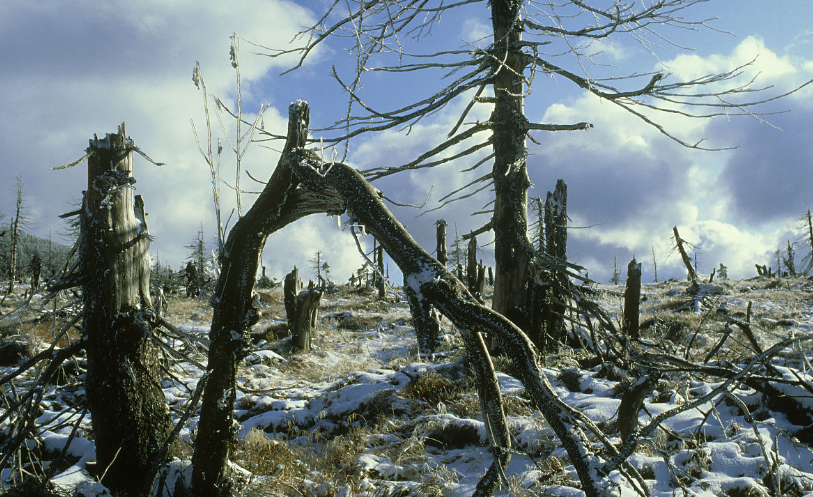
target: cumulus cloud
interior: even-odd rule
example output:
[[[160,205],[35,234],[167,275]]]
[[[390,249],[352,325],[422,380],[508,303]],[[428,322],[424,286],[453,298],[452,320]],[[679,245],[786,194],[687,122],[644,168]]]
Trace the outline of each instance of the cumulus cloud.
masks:
[[[168,164],[161,168],[136,159],[137,188],[145,196],[151,232],[158,237],[153,249],[164,261],[181,261],[202,222],[210,240],[215,232],[209,173],[194,144],[189,119],[203,132],[202,94],[191,82],[192,66],[200,61],[209,90],[233,106],[236,97],[234,75],[227,56],[232,29],[246,39],[275,47],[286,46],[300,27],[315,21],[299,2],[247,0],[236,5],[208,1],[76,2],[11,2],[0,17],[1,65],[15,70],[0,73],[0,103],[9,117],[0,124],[0,146],[4,151],[6,181],[21,167],[37,229],[48,228],[87,185],[83,166],[52,173],[48,168],[78,159],[94,133],[114,132],[120,121],[126,121],[128,134],[152,157]],[[589,120],[596,127],[586,132],[533,133],[540,145],[530,144],[528,166],[534,187],[529,196],[544,197],[560,177],[568,183],[571,225],[595,227],[570,231],[569,256],[600,280],[609,279],[614,255],[622,268],[633,255],[646,263],[654,250],[660,277],[683,275],[680,261],[670,253],[672,225],[699,248],[699,264],[709,270],[722,261],[734,278],[753,274],[753,262],[766,263],[811,201],[803,186],[811,182],[810,164],[813,152],[805,135],[812,114],[809,88],[763,110],[794,108],[793,112],[769,117],[784,132],[749,119],[686,120],[672,113],[661,116],[666,127],[691,143],[705,137],[711,146],[741,145],[737,150],[709,154],[689,151],[616,106],[539,75],[525,110],[533,122],[570,123]],[[259,49],[244,42],[241,53],[244,111],[250,117],[262,103],[272,103],[264,118],[265,129],[280,134],[286,129],[286,105],[298,97],[312,103],[311,124],[316,128],[331,125],[342,114],[344,103],[331,84],[325,57],[340,54],[337,46],[327,47],[303,70],[279,80],[275,75],[294,61],[252,56]],[[490,163],[461,174],[489,153],[487,149],[454,163],[384,178],[375,185],[398,203],[422,204],[432,185],[436,190],[426,209],[391,207],[423,247],[434,250],[434,221],[443,216],[449,223],[449,238],[479,228],[490,216],[470,216],[494,198],[489,189],[433,212],[417,215],[439,205],[437,199],[489,172]],[[666,67],[675,81],[730,70],[754,60],[741,77],[744,81],[760,73],[755,86],[774,86],[766,95],[784,92],[812,77],[813,61],[767,46],[761,38],[746,37],[728,53],[682,55],[645,68],[625,45],[615,42],[591,47],[604,53],[602,60],[644,73]],[[344,279],[362,263],[351,236],[328,217],[314,216],[270,237],[263,260],[275,278],[323,250],[336,276]],[[352,141],[348,160],[361,168],[402,165],[441,142],[456,121],[467,99],[463,98],[403,133],[393,130]],[[383,110],[424,97],[441,83],[416,74],[402,75],[396,90],[380,73],[370,73],[362,97]],[[253,145],[243,165],[257,178],[268,178],[277,162],[278,152]],[[488,26],[480,19],[466,22],[446,36],[473,41],[488,34]],[[224,219],[233,219],[234,194],[222,187]],[[488,120],[490,105],[476,105],[467,122]],[[481,237],[482,257],[491,263],[490,235]],[[233,157],[224,155],[223,178],[231,183]],[[11,194],[0,194],[0,209],[9,212]],[[444,152],[447,157],[473,144],[472,140]],[[243,178],[243,187],[257,190],[263,187]]]

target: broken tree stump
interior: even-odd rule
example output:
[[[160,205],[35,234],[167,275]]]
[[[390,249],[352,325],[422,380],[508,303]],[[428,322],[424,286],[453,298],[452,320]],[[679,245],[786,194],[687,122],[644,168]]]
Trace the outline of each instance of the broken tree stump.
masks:
[[[439,219],[436,223],[436,240],[437,244],[436,249],[436,259],[445,267],[448,261],[448,255],[446,241],[446,234],[447,222],[443,219]]]
[[[309,281],[308,288],[303,290],[303,285],[298,276],[298,269],[295,267],[284,279],[284,302],[291,340],[292,348],[302,352],[309,352],[311,348],[312,337],[318,315],[318,310],[321,300],[322,293],[316,289],[313,280]]]
[[[547,353],[553,353],[557,352],[566,339],[565,316],[567,293],[567,282],[559,272],[555,272],[549,275],[550,284],[546,289],[545,304],[541,317],[543,321],[542,325],[541,350]],[[563,179],[558,179],[553,193],[548,191],[544,208],[545,220],[546,251],[551,256],[558,259],[564,267],[567,260],[566,248],[567,242],[567,186]],[[531,328],[538,328],[538,324],[532,324]]]
[[[624,298],[625,302],[622,329],[629,338],[636,340],[640,339],[639,332],[639,313],[640,301],[641,279],[642,272],[640,263],[633,258],[628,265],[627,272],[627,278]]]
[[[161,385],[160,355],[152,330],[156,326],[151,316],[153,307],[149,291],[150,279],[149,235],[147,228],[143,202],[134,195],[132,168],[134,144],[126,135],[123,122],[116,134],[107,134],[103,139],[93,138],[88,148],[88,184],[81,213],[81,255],[84,305],[83,328],[88,363],[85,385],[88,406],[91,413],[98,467],[104,468],[104,474],[98,475],[102,483],[119,495],[130,497],[148,495],[151,491],[153,470],[165,456],[161,448],[169,437],[173,425]]]

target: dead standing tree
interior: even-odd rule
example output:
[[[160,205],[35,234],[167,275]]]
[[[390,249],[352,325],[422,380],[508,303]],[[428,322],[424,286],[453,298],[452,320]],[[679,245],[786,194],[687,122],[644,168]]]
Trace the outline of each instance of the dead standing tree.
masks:
[[[142,201],[133,195],[132,154],[135,145],[126,137],[123,123],[116,134],[91,140],[88,150],[88,186],[81,215],[81,254],[83,281],[83,327],[88,366],[85,386],[95,438],[97,467],[104,473],[98,475],[103,484],[121,495],[136,496],[148,495],[152,488],[152,473],[165,454],[163,447],[173,427],[161,386],[158,348],[153,341],[154,322],[149,288],[150,278],[149,238]]]
[[[517,323],[526,323],[538,279],[532,276],[533,247],[527,237],[527,193],[530,183],[527,166],[526,136],[537,131],[587,130],[593,126],[587,122],[565,124],[528,122],[523,105],[540,73],[572,84],[631,113],[686,148],[704,149],[699,142],[690,142],[670,133],[658,116],[708,117],[758,114],[754,106],[766,101],[742,101],[755,89],[733,81],[743,74],[743,66],[721,74],[709,74],[689,81],[669,82],[666,73],[620,75],[606,72],[591,44],[607,39],[628,37],[651,51],[666,39],[654,29],[673,27],[695,29],[705,26],[705,21],[692,21],[683,11],[704,0],[636,1],[599,7],[578,0],[555,4],[539,0],[477,0],[412,2],[354,0],[331,3],[317,23],[302,32],[303,44],[295,49],[268,49],[269,57],[299,55],[295,70],[321,45],[336,39],[356,60],[333,68],[333,75],[341,90],[349,94],[346,117],[325,129],[318,129],[326,144],[346,144],[357,135],[400,127],[405,130],[454,102],[464,109],[444,140],[404,165],[371,168],[362,173],[370,181],[400,172],[455,163],[470,171],[490,161],[492,170],[442,198],[442,205],[465,199],[492,186],[495,192],[491,221],[475,233],[494,231],[496,268],[493,308]],[[391,110],[379,109],[363,100],[362,76],[370,71],[393,74],[395,79],[411,71],[444,72],[448,78],[422,98]],[[434,37],[430,52],[423,52],[421,41],[444,15],[476,4],[486,4],[490,15],[492,39],[481,48],[475,39],[468,48],[438,47]],[[470,110],[479,105],[492,106],[489,120],[465,123]],[[732,88],[716,91],[697,88],[731,81]],[[592,77],[584,67],[593,63],[595,71],[607,79]],[[440,79],[424,77],[427,89]]]
[[[541,349],[546,352],[556,352],[565,342],[566,337],[565,320],[566,301],[568,300],[568,285],[564,271],[552,271],[547,278],[551,285],[546,288],[545,296],[546,304],[544,310],[540,310],[543,323],[532,323],[531,329],[542,327],[544,331]],[[548,191],[544,207],[544,229],[546,244],[546,254],[553,258],[564,267],[567,263],[567,187],[563,179],[558,179],[553,193]]]
[[[680,254],[688,273],[687,279],[691,282],[691,287],[696,290],[698,286],[698,277],[690,258],[684,246],[687,242],[680,237],[677,227],[673,227],[673,232],[675,240],[676,248]]]

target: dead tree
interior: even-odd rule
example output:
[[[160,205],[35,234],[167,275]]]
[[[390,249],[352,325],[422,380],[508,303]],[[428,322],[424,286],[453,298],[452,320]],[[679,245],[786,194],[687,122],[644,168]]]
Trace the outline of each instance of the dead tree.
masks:
[[[23,206],[22,185],[21,171],[15,177],[16,183],[16,192],[15,215],[10,224],[9,268],[8,274],[9,280],[9,284],[7,294],[11,294],[14,291],[15,281],[19,275],[18,272],[18,253],[21,225],[24,220],[22,210]]]
[[[446,266],[448,259],[448,255],[446,241],[446,234],[447,222],[443,219],[439,219],[436,223],[436,258],[442,265]]]
[[[588,497],[610,495],[613,487],[599,472],[600,458],[584,449],[590,445],[584,434],[585,428],[600,434],[599,429],[583,415],[560,400],[539,368],[538,359],[533,346],[524,333],[505,317],[480,304],[461,282],[419,245],[384,205],[378,193],[356,169],[340,163],[325,164],[310,151],[301,150],[286,157],[290,166],[301,181],[315,190],[331,189],[343,198],[353,223],[362,225],[377,237],[404,274],[404,286],[413,301],[431,303],[461,331],[469,357],[476,370],[484,419],[490,428],[489,435],[494,461],[478,485],[475,495],[490,495],[500,480],[510,457],[510,441],[495,373],[481,333],[486,333],[497,338],[518,367],[520,377],[532,400],[563,444],[581,480],[583,490]],[[605,447],[611,457],[617,454],[615,447],[604,437]],[[635,484],[643,486],[643,480],[637,479]]]
[[[97,467],[102,471],[97,477],[115,493],[128,496],[148,496],[152,489],[151,473],[162,457],[162,447],[173,428],[161,386],[158,350],[153,341],[151,314],[149,238],[142,202],[137,203],[133,196],[132,155],[134,144],[126,137],[123,123],[117,134],[91,139],[88,151],[88,185],[81,216],[81,246],[84,311],[83,322],[88,364],[85,386],[95,439]]]
[[[466,278],[467,286],[470,292],[477,293],[477,245],[476,236],[471,236],[468,243],[467,252]]]
[[[544,93],[541,74],[583,90],[642,119],[654,129],[687,148],[704,149],[704,142],[671,134],[665,122],[679,104],[684,116],[701,117],[756,114],[757,103],[773,100],[763,99],[744,103],[731,101],[731,96],[756,91],[747,85],[734,84],[745,66],[724,73],[702,75],[687,81],[671,81],[665,71],[647,75],[618,73],[608,58],[599,63],[599,76],[579,62],[601,58],[586,47],[605,39],[626,36],[648,47],[658,46],[665,36],[654,27],[696,29],[706,22],[692,19],[689,10],[698,0],[672,0],[665,2],[589,5],[582,1],[565,2],[550,9],[540,7],[532,0],[490,0],[482,13],[489,32],[484,45],[470,39],[471,47],[437,46],[437,39],[424,40],[446,14],[469,8],[474,0],[405,2],[382,0],[374,1],[329,2],[315,23],[301,32],[303,43],[266,51],[270,57],[298,57],[290,72],[300,67],[322,46],[337,38],[351,60],[333,60],[333,78],[347,101],[345,117],[322,131],[325,144],[345,144],[361,134],[411,128],[415,124],[454,106],[463,109],[446,135],[408,163],[373,167],[363,172],[369,181],[404,171],[433,167],[454,161],[471,170],[488,163],[491,170],[444,197],[442,203],[456,202],[493,187],[494,195],[490,221],[483,227],[494,232],[495,275],[493,309],[525,328],[534,286],[539,279],[533,275],[534,250],[527,234],[527,194],[531,183],[527,166],[528,149],[526,139],[534,133],[591,129],[590,122],[552,123],[530,122],[525,112],[525,98]],[[360,93],[364,77],[375,70],[377,82],[394,89],[406,73],[424,71],[449,75],[446,79],[422,76],[421,95],[397,108],[374,108]],[[474,108],[491,114],[487,120],[467,119]],[[729,82],[734,87],[706,90],[704,86]],[[581,67],[578,74],[565,67]]]
[[[628,265],[627,272],[627,278],[624,297],[624,314],[623,318],[622,329],[628,337],[638,341],[639,337],[639,312],[642,270],[641,272],[641,263],[639,263],[633,258]]]
[[[567,295],[567,283],[563,271],[555,271],[548,276],[550,283],[544,290],[546,304],[541,315],[543,335],[541,342],[541,350],[545,352],[556,352],[565,341],[566,336],[565,321],[565,315]],[[553,193],[548,191],[544,209],[544,214],[546,245],[546,253],[557,260],[564,267],[567,262],[566,246],[567,242],[567,187],[563,179],[558,179]],[[531,324],[532,329],[540,325]]]
[[[280,161],[254,205],[234,225],[228,236],[221,261],[222,267],[212,300],[214,311],[210,334],[211,341],[207,371],[210,375],[204,391],[194,453],[192,482],[194,495],[198,497],[211,497],[229,495],[234,488],[230,476],[229,453],[233,440],[232,428],[236,393],[236,377],[238,364],[249,353],[251,344],[250,327],[260,319],[260,312],[254,305],[252,294],[262,251],[268,235],[307,215],[315,213],[341,213],[345,207],[336,195],[329,192],[299,188],[300,184],[287,164],[287,157],[290,151],[306,144],[309,110],[306,102],[299,101],[290,106],[287,138]]]
[[[298,269],[296,267],[284,278],[284,302],[292,349],[307,353],[311,350],[312,337],[316,322],[322,293],[316,289],[313,280],[309,281],[308,289],[304,289],[301,281],[298,277]]]
[[[383,246],[379,246],[377,253],[377,262],[378,266],[377,277],[377,283],[378,297],[383,300],[386,296],[386,291],[385,293],[386,285],[385,270],[383,256],[384,258],[384,251]]]
[[[803,229],[802,243],[807,247],[808,252],[802,260],[802,264],[801,273],[805,275],[809,274],[813,268],[813,218],[809,209],[808,209],[805,216],[801,221],[802,231]]]
[[[684,247],[685,240],[683,240],[680,236],[676,225],[673,229],[674,238],[675,238],[676,247],[680,254],[688,273],[687,279],[691,282],[693,288],[697,288],[698,284],[698,276]]]

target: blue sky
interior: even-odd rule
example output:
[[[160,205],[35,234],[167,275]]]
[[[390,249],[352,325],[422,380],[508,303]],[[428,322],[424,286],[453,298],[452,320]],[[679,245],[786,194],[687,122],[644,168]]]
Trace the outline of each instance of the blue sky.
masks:
[[[208,168],[198,154],[189,121],[193,118],[199,130],[204,126],[201,94],[190,80],[195,62],[199,60],[209,90],[233,106],[235,97],[234,75],[228,56],[231,32],[268,47],[284,47],[326,2],[241,0],[227,4],[214,1],[7,1],[0,6],[0,106],[5,112],[0,135],[0,208],[6,223],[14,207],[14,174],[21,171],[31,231],[43,236],[66,231],[57,215],[72,210],[87,182],[85,165],[59,171],[49,169],[80,158],[92,135],[113,132],[125,120],[128,134],[152,157],[168,165],[161,167],[136,159],[137,191],[145,197],[151,234],[157,236],[151,254],[178,268],[201,224],[210,238],[215,232]],[[771,252],[798,236],[797,221],[811,205],[813,92],[809,87],[768,108],[792,112],[769,117],[770,125],[747,117],[706,121],[669,119],[670,130],[689,139],[705,138],[711,147],[740,147],[726,152],[696,152],[680,147],[641,122],[565,82],[539,76],[527,105],[528,118],[542,122],[593,122],[592,131],[534,134],[541,145],[530,144],[531,196],[542,196],[562,177],[569,185],[569,212],[574,225],[596,227],[570,231],[569,256],[601,281],[609,280],[614,256],[622,268],[634,254],[644,263],[644,279],[651,281],[653,248],[660,278],[684,275],[678,256],[670,253],[672,225],[697,246],[701,273],[726,263],[733,278],[753,276],[753,263],[771,264]],[[756,1],[718,0],[700,4],[685,15],[697,18],[720,17],[710,25],[736,36],[710,30],[667,32],[673,40],[693,51],[665,45],[656,58],[625,38],[606,45],[599,59],[610,66],[590,69],[619,75],[665,68],[677,78],[730,69],[757,57],[747,76],[759,74],[755,86],[772,86],[765,96],[781,93],[813,78],[813,5],[807,0]],[[293,60],[261,57],[244,40],[240,56],[245,114],[255,113],[261,104],[271,104],[262,119],[265,130],[284,134],[288,102],[299,97],[312,103],[312,127],[326,126],[339,118],[345,99],[330,77],[331,64],[343,71],[349,59],[341,44],[329,44],[297,73],[278,76]],[[295,264],[304,267],[317,249],[325,253],[337,279],[345,280],[361,263],[351,236],[326,216],[314,216],[270,237],[263,257],[271,276],[279,278]],[[362,168],[405,163],[447,134],[464,103],[463,99],[406,134],[393,131],[352,141],[348,161]],[[396,201],[421,204],[432,186],[436,188],[429,205],[482,172],[459,174],[457,164],[383,179],[375,185]],[[434,248],[434,220],[443,217],[462,234],[483,224],[488,216],[468,216],[492,198],[487,190],[470,199],[418,217],[415,209],[393,208],[421,244]],[[484,3],[457,16],[447,16],[421,47],[427,52],[439,45],[457,48],[476,37],[489,22]],[[363,97],[372,102],[404,101],[424,93],[439,83],[430,79],[391,80],[374,74],[366,80]],[[244,166],[257,178],[269,177],[278,154],[257,144],[248,151]],[[233,158],[224,154],[223,177],[232,184]],[[475,109],[471,119],[486,119],[490,110],[484,106]],[[490,261],[489,237],[482,237],[483,259]],[[234,203],[224,186],[225,218]],[[244,175],[242,185],[251,190],[261,188]]]

